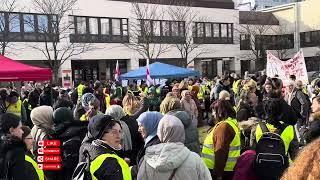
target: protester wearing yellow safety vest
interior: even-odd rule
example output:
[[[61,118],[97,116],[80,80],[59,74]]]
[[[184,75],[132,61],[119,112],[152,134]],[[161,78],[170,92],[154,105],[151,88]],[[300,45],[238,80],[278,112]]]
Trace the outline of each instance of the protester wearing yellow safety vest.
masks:
[[[22,102],[19,98],[19,94],[16,92],[14,91],[13,90],[7,98],[5,104],[7,113],[11,113],[17,115],[20,119],[21,117],[22,122],[26,122],[27,117],[25,108],[24,107]]]
[[[37,162],[34,159],[34,157],[31,152],[32,152],[33,145],[34,141],[31,135],[31,130],[30,128],[26,126],[22,126],[22,132],[23,130],[22,139],[26,146],[26,153],[25,157],[26,167],[29,172],[33,175],[34,179],[44,180],[44,174],[43,170],[39,169],[38,166]]]
[[[213,106],[213,111],[212,109],[213,116],[216,120],[216,124],[211,130],[207,136],[203,144],[202,154],[202,158],[208,168],[211,172],[213,179],[227,180],[231,180],[233,176],[233,170],[237,160],[239,158],[241,145],[240,140],[240,131],[238,127],[238,123],[236,119],[236,113],[229,101],[223,100],[217,100]]]
[[[21,180],[43,180],[44,178],[42,171],[34,167],[35,163],[31,157],[26,155],[26,150],[27,150],[25,142],[22,139],[24,133],[22,129],[22,124],[19,117],[13,114],[9,113],[5,113],[0,116],[0,132],[1,136],[0,145],[1,159],[4,160],[3,165],[5,166],[0,169],[0,179]]]
[[[108,109],[111,105],[110,89],[110,88],[111,87],[107,87],[103,89],[104,98],[105,98],[106,109]]]
[[[88,153],[91,161],[90,166],[90,173],[93,180],[104,180],[108,179],[117,180],[131,180],[131,172],[129,167],[126,161],[120,157],[119,158],[119,153],[122,148],[121,145],[121,136],[122,130],[120,122],[114,120],[111,116],[103,115],[97,115],[92,118],[89,124],[88,129],[89,132],[95,140],[92,141],[92,143],[84,143],[80,149],[80,162],[84,162],[86,160],[84,154]]]
[[[84,82],[82,82],[78,85],[77,90],[78,96],[78,100],[80,100],[83,94],[83,90],[85,87]]]
[[[268,101],[264,102],[264,110],[266,114],[266,126],[269,131],[275,133],[279,134],[284,143],[286,152],[290,157],[292,161],[296,156],[298,152],[299,148],[299,144],[297,138],[294,128],[294,126],[283,123],[281,118],[282,118],[280,105],[277,99],[269,99]],[[255,132],[255,136],[251,137],[256,139],[254,140],[250,140],[257,143],[259,141],[263,134],[263,132],[260,126],[261,125],[257,125]],[[253,146],[255,146],[254,143]]]

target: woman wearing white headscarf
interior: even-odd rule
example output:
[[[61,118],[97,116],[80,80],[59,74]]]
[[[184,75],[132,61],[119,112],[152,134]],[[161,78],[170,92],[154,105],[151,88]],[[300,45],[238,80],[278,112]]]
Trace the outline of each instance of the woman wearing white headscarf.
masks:
[[[151,180],[155,179],[160,180],[173,180],[171,179],[180,180],[210,180],[212,179],[209,171],[201,159],[198,154],[190,151],[184,144],[185,138],[185,134],[184,127],[182,123],[177,117],[170,115],[165,115],[160,121],[158,127],[157,134],[159,138],[161,143],[157,145],[151,146],[146,149],[146,153],[140,167],[138,174],[138,180]]]
[[[195,101],[192,99],[191,94],[189,90],[185,90],[181,92],[182,98],[180,102],[183,110],[187,112],[192,120],[192,122],[193,126],[197,127],[198,121],[198,110]]]

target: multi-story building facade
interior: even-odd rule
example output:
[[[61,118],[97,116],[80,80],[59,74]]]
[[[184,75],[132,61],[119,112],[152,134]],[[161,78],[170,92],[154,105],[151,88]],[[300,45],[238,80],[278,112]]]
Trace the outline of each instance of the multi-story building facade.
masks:
[[[309,71],[320,71],[320,59],[319,55],[320,49],[320,24],[319,17],[320,13],[317,7],[320,5],[320,1],[314,0],[308,0],[289,4],[270,8],[262,10],[264,12],[269,12],[273,14],[279,21],[280,26],[286,27],[288,32],[294,35],[294,44],[293,53],[296,53],[300,48],[303,52],[305,57],[307,69]]]
[[[135,37],[131,25],[136,24],[149,24],[152,37],[149,42],[156,49],[163,45],[171,47],[155,58],[150,59],[151,63],[157,61],[181,66],[186,64],[200,71],[205,76],[213,77],[225,70],[240,72],[240,64],[236,59],[239,54],[239,44],[235,41],[237,34],[235,30],[238,23],[239,16],[238,11],[234,9],[234,4],[232,0],[222,1],[218,0],[206,1],[194,1],[191,8],[200,18],[192,22],[192,29],[186,29],[186,22],[171,19],[166,13],[170,7],[179,7],[179,3],[168,5],[170,1],[152,2],[155,4],[147,4],[148,0],[139,0],[139,6],[157,5],[157,13],[165,12],[159,19],[153,17],[137,18],[133,10],[133,3],[129,0],[97,0],[93,2],[85,0],[78,0],[73,9],[62,18],[62,23],[70,23],[69,33],[65,39],[61,40],[62,34],[56,34],[53,27],[58,17],[54,14],[40,13],[32,6],[32,0],[17,1],[24,11],[14,12],[0,12],[0,18],[4,23],[4,31],[0,32],[0,39],[8,36],[12,49],[7,49],[7,54],[10,58],[20,60],[27,63],[46,66],[45,60],[49,58],[39,50],[45,46],[44,41],[53,42],[60,38],[59,46],[64,46],[70,44],[90,44],[90,50],[66,58],[59,71],[72,69],[73,80],[106,80],[112,78],[117,60],[119,63],[121,74],[146,64],[146,57],[128,45],[134,42],[144,43],[143,29],[136,29],[141,34]],[[200,44],[187,58],[182,58],[180,52],[174,45],[186,42],[185,31],[191,31],[193,44]],[[44,34],[39,29],[45,29],[50,33]]]
[[[237,3],[239,8],[242,8],[240,7],[244,6],[248,7],[248,3],[250,5],[251,9],[255,10],[259,10],[272,7],[286,4],[294,2],[296,2],[296,0],[236,0],[236,4]]]

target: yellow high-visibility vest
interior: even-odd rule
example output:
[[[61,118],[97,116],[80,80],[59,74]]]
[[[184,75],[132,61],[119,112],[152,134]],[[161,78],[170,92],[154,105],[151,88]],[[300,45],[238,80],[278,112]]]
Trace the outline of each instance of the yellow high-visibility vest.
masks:
[[[291,142],[294,138],[294,127],[292,125],[288,125],[281,134],[280,136],[284,143],[285,147],[286,153],[288,153],[288,150]],[[256,142],[258,142],[262,136],[263,134],[262,130],[259,124],[258,123],[256,130]],[[271,132],[273,132],[277,129],[272,125],[267,123],[266,125],[268,129]]]
[[[80,100],[83,94],[83,90],[85,86],[81,84],[79,84],[77,88],[78,98],[78,100]]]
[[[19,100],[14,104],[11,104],[7,102],[6,103],[7,111],[5,112],[10,113],[11,113],[16,115],[20,117],[21,117],[21,110],[22,102],[23,101]]]
[[[109,94],[105,94],[105,96],[106,108],[109,108],[111,105],[111,99]]]
[[[224,171],[233,171],[235,165],[240,155],[241,144],[240,137],[240,131],[238,125],[237,120],[229,117],[224,122],[228,123],[233,129],[235,133],[235,134],[234,138],[230,144],[227,162],[224,168]],[[202,151],[201,155],[204,162],[209,169],[213,170],[215,166],[215,156],[214,154],[215,152],[213,144],[214,144],[213,140],[214,132],[216,128],[221,122],[217,124],[207,136],[204,142]]]
[[[38,176],[39,180],[44,180],[44,174],[43,170],[39,169],[37,164],[32,158],[27,155],[25,155],[25,161],[26,161],[32,164],[32,165],[36,172]]]
[[[116,159],[120,166],[122,170],[122,172],[123,180],[132,180],[131,171],[127,163],[121,158],[115,154],[103,154],[99,156],[92,161],[90,167],[90,172],[92,179],[93,180],[97,180],[97,179],[94,175],[95,172],[100,168],[104,168],[106,167],[101,167],[106,158],[112,158]]]

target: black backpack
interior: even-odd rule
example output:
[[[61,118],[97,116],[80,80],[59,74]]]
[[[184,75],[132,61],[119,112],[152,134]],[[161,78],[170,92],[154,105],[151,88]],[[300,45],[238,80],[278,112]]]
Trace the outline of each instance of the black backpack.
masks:
[[[85,162],[82,162],[78,163],[78,164],[74,171],[72,176],[72,180],[91,180],[92,178],[91,179],[90,168],[90,162],[91,162],[89,153],[87,152],[89,151],[85,151],[84,154],[85,158]]]
[[[256,157],[254,165],[255,174],[260,177],[261,180],[275,180],[279,179],[284,171],[288,168],[289,162],[287,154],[286,155],[285,145],[280,135],[284,128],[277,129],[275,133],[270,132],[264,122],[260,121],[259,124],[262,130],[263,134],[256,146]]]

